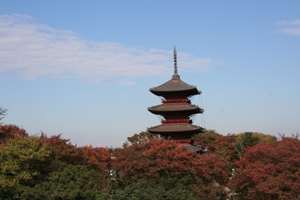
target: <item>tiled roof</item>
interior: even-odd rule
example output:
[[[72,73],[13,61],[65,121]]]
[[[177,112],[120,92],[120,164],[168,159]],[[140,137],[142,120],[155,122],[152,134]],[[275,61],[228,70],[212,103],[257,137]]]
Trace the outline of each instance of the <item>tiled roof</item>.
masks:
[[[186,103],[165,103],[167,104],[162,104],[155,106],[149,107],[148,110],[153,113],[156,114],[168,112],[174,112],[187,111],[191,112],[195,114],[198,113],[202,113],[203,111],[204,110],[195,105],[193,105]]]
[[[150,88],[150,91],[155,94],[158,95],[162,93],[168,92],[177,92],[182,91],[186,92],[189,91],[190,95],[194,95],[202,93],[201,92],[197,90],[196,86],[193,86],[188,84],[183,81],[178,77],[174,77],[173,75],[172,79],[161,85],[156,87]]]
[[[177,123],[179,124],[163,124],[156,126],[148,128],[148,131],[152,133],[159,133],[157,134],[164,133],[168,133],[191,132],[197,133],[201,131],[202,129],[201,127],[190,124],[183,124]]]

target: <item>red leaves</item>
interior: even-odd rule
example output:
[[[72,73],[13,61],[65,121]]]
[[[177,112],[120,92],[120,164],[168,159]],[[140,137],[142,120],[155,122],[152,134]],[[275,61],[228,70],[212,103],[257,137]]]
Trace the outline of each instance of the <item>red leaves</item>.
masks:
[[[237,153],[235,146],[236,144],[236,139],[235,135],[231,134],[229,134],[225,136],[217,134],[214,130],[209,130],[205,132],[206,133],[196,135],[194,138],[195,142],[195,144],[200,146],[204,146],[209,149],[208,150],[208,151],[218,155],[227,159],[225,160],[231,161],[233,160]]]
[[[258,197],[263,197],[260,199],[277,199],[283,197],[286,199],[295,199],[299,198],[300,190],[300,141],[295,138],[282,138],[282,140],[280,141],[268,144],[262,143],[256,145],[248,149],[245,153],[241,161],[237,162],[239,167],[235,182],[236,187],[249,199],[254,199]]]
[[[83,150],[83,156],[85,160],[85,165],[97,170],[104,170],[108,168],[109,162],[111,158],[111,155],[106,148],[102,148],[98,147],[94,148],[90,146],[89,146],[81,148],[82,152]]]
[[[223,176],[227,180],[227,175],[225,171],[225,160],[213,154],[206,154],[200,155],[189,151],[185,148],[177,144],[173,141],[162,139],[158,139],[154,140],[150,140],[148,143],[142,144],[134,144],[119,151],[115,154],[117,158],[113,163],[114,170],[119,171],[120,177],[124,182],[130,182],[141,179],[149,179],[157,177],[174,176],[188,174],[192,174],[197,182],[208,182],[213,180],[216,178],[221,180]],[[223,179],[222,182],[226,182]]]
[[[154,161],[157,168],[156,172],[160,174],[166,172],[170,174],[177,175],[179,175],[188,171],[189,171],[190,165],[190,160],[193,156],[183,147],[178,145],[174,142],[173,141],[169,141],[162,139],[158,139],[160,140],[153,140],[151,141],[147,144],[148,148],[143,154],[145,157]]]
[[[123,148],[111,155],[106,148],[86,146],[88,147],[79,147],[72,145],[68,139],[64,139],[59,135],[49,137],[42,134],[38,140],[45,150],[51,153],[51,156],[47,156],[45,163],[50,163],[56,161],[70,165],[84,165],[96,172],[100,182],[105,186],[108,182],[119,183],[123,186],[133,182],[137,182],[141,180],[161,180],[171,178],[176,178],[191,177],[188,182],[199,195],[205,199],[216,199],[225,194],[232,195],[237,195],[244,199],[299,199],[300,189],[300,140],[296,137],[289,138],[284,137],[279,141],[261,142],[257,143],[253,134],[246,134],[238,140],[235,135],[222,136],[212,131],[201,135],[195,136],[195,144],[207,146],[209,151],[202,154],[197,154],[190,151],[184,147],[170,140],[160,139],[154,139],[146,133],[135,135],[128,140],[131,142],[126,144]],[[17,135],[27,136],[26,131],[13,125],[0,126],[0,144],[3,148],[7,143],[8,139],[18,140]],[[43,165],[42,169],[46,172],[54,170]],[[232,168],[236,171],[231,175]],[[114,178],[107,178],[111,174]],[[260,138],[265,138],[262,134]],[[116,160],[111,158],[116,156]]]
[[[111,155],[106,148],[96,147],[96,148],[89,146],[79,148],[76,146],[71,144],[68,139],[64,139],[59,135],[48,137],[43,133],[40,138],[40,142],[41,141],[48,144],[48,148],[50,148],[52,152],[53,159],[57,159],[64,162],[71,164],[78,165],[78,164],[86,166],[98,170],[104,170],[108,169],[110,158],[111,160]]]
[[[229,173],[225,170],[226,161],[223,157],[219,157],[219,156],[215,154],[208,153],[206,154],[198,155],[198,159],[195,160],[195,164],[197,167],[197,177],[201,178],[201,181],[207,183],[212,181],[216,181],[221,184],[224,184],[228,182]]]
[[[55,159],[65,162],[69,164],[73,164],[75,165],[84,163],[83,154],[83,152],[78,148],[70,143],[69,139],[65,139],[61,138],[61,133],[60,135],[56,135],[49,137],[42,133],[41,137],[40,135],[40,140],[42,143],[46,143],[49,149],[51,150],[52,154],[52,158]]]
[[[0,125],[0,143],[4,142],[2,141],[4,140],[14,138],[15,135],[28,136],[28,135],[24,129],[17,127],[19,126],[8,124],[10,125]]]

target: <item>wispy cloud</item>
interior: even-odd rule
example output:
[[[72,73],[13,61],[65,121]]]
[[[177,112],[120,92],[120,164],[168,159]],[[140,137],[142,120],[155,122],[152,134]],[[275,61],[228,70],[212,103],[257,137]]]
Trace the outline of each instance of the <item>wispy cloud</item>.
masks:
[[[5,74],[24,79],[35,79],[41,77],[66,78],[78,78],[94,82],[100,82],[115,77],[119,77],[125,80],[119,83],[133,84],[132,79],[144,77],[159,76],[169,74],[172,67],[172,51],[156,49],[143,49],[124,45],[119,43],[88,41],[80,38],[76,33],[65,30],[58,30],[43,24],[36,23],[30,16],[24,15],[14,14],[12,15],[0,15],[0,73]],[[209,58],[199,58],[187,53],[182,52],[178,52],[180,63],[180,71],[206,71],[214,64],[214,60]]]
[[[290,35],[300,35],[300,19],[296,20],[286,21],[281,21],[277,22],[277,26],[281,27],[276,31],[280,32]]]

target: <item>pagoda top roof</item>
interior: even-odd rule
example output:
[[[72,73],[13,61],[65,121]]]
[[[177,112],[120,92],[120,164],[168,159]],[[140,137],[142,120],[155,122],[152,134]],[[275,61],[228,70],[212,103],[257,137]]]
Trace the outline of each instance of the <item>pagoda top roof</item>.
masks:
[[[161,85],[156,87],[150,88],[150,91],[155,94],[158,95],[162,93],[176,92],[185,91],[191,93],[191,95],[194,95],[202,93],[194,86],[188,84],[181,80],[179,76],[173,76],[172,79]]]
[[[188,124],[179,123],[177,124],[163,124],[156,126],[148,128],[148,131],[151,133],[156,133],[160,134],[165,133],[178,133],[191,132],[196,133],[201,131],[202,129],[201,127],[187,123]]]
[[[186,93],[186,92],[190,95],[202,94],[200,93],[202,92],[197,90],[196,86],[190,85],[181,80],[179,74],[178,76],[177,61],[177,54],[175,46],[174,48],[174,73],[171,79],[165,83],[156,87],[150,88],[150,90],[153,94],[161,96],[166,93],[178,92],[182,92]]]

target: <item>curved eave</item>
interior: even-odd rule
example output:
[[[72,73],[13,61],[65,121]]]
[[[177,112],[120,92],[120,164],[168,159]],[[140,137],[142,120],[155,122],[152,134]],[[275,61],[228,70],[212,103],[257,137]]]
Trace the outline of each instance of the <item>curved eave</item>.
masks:
[[[148,128],[147,130],[151,133],[157,134],[172,133],[176,134],[177,133],[197,133],[201,132],[202,128],[201,127],[190,124],[183,124],[177,123],[179,124],[163,124],[156,126]]]
[[[162,96],[169,95],[173,93],[177,93],[175,94],[181,93],[188,94],[185,96],[190,96],[202,94],[200,93],[203,93],[196,88],[194,88],[186,90],[178,90],[166,91],[162,91],[154,90],[151,88],[150,87],[150,92],[156,95],[157,96]]]
[[[150,92],[151,92],[156,95],[161,96],[163,96],[163,94],[169,93],[175,93],[173,92],[179,93],[177,92],[187,93],[191,95],[194,95],[201,94],[201,91],[200,91],[194,86],[188,84],[181,80],[180,79],[179,77],[172,77],[172,79],[161,85],[156,87],[150,88]]]
[[[147,110],[154,114],[172,113],[173,112],[186,112],[194,114],[199,113],[203,113],[204,110],[200,108],[197,106],[189,104],[161,104],[159,105],[150,107],[150,108]]]

